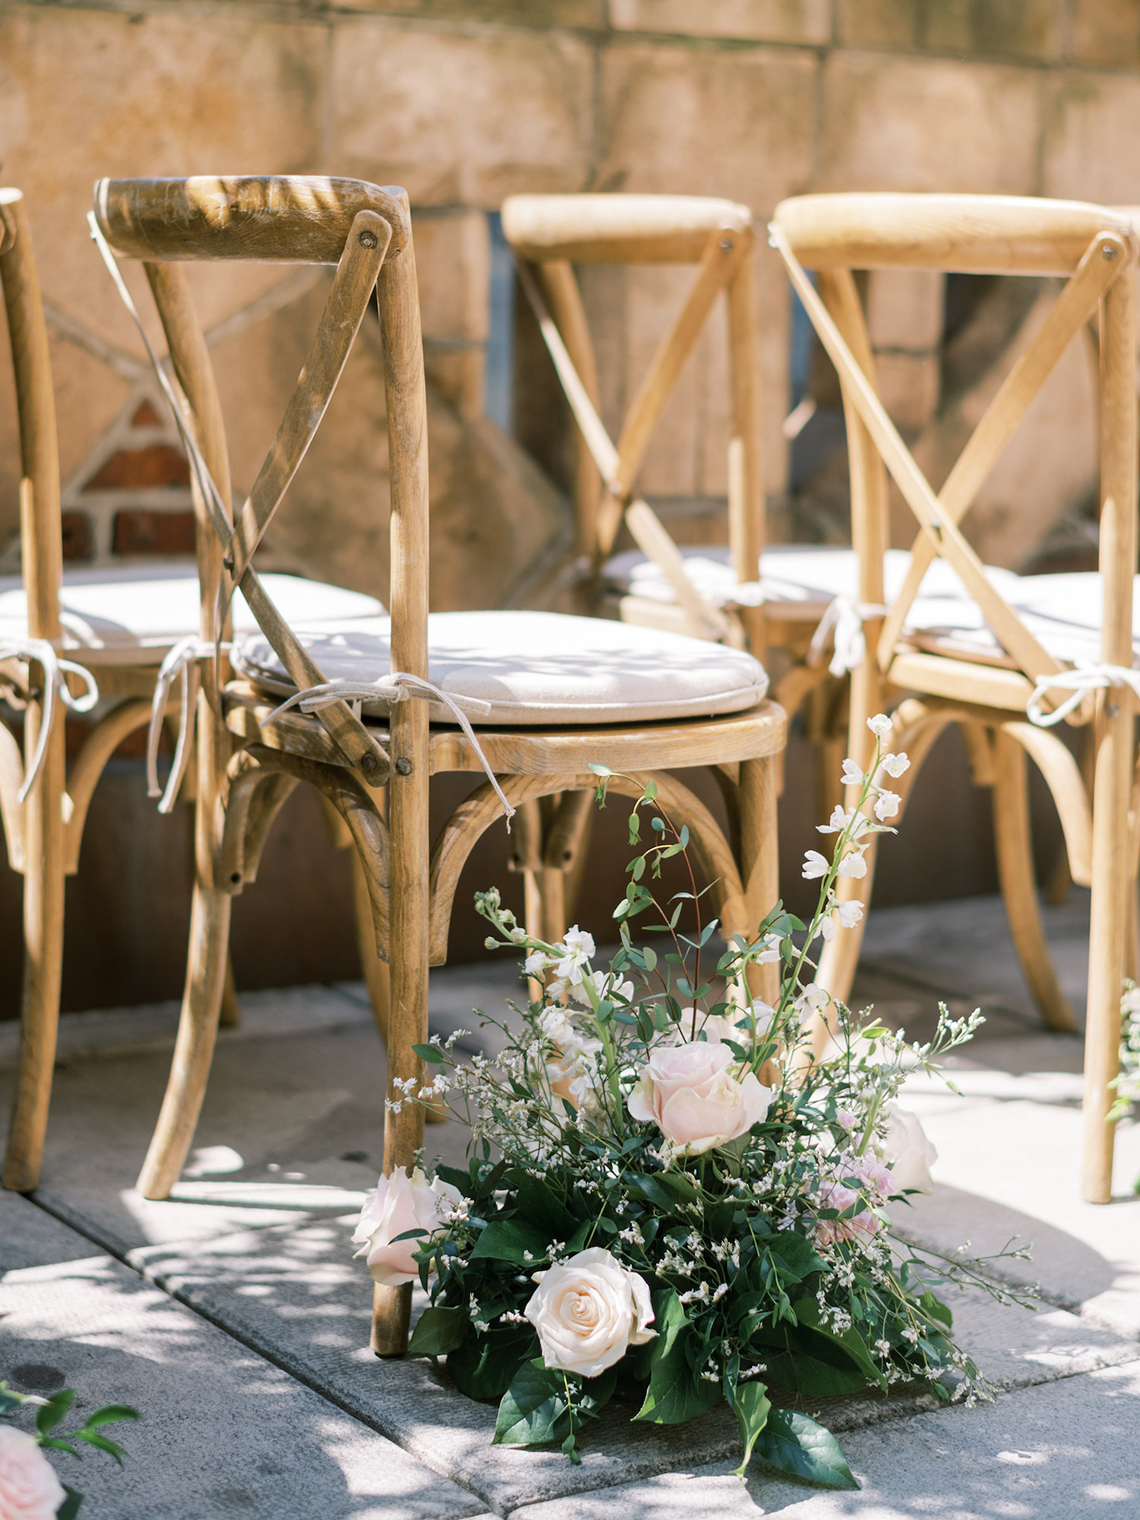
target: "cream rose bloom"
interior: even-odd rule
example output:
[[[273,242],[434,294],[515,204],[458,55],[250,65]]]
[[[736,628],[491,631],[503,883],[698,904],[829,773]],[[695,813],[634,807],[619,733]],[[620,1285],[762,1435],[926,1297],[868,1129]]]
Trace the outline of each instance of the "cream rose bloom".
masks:
[[[365,1256],[370,1274],[376,1282],[388,1286],[397,1286],[418,1278],[418,1266],[413,1256],[424,1244],[424,1237],[395,1241],[397,1237],[410,1230],[436,1231],[452,1213],[463,1210],[464,1201],[457,1189],[437,1178],[429,1185],[423,1171],[416,1167],[409,1178],[403,1166],[395,1168],[389,1177],[381,1177],[375,1190],[368,1194],[352,1239],[360,1247],[355,1256]]]
[[[936,1186],[928,1168],[937,1160],[937,1150],[927,1138],[917,1115],[900,1107],[895,1101],[886,1105],[882,1138],[874,1146],[877,1155],[891,1167],[893,1191],[911,1190],[923,1194],[931,1194]]]
[[[0,1520],[53,1520],[66,1495],[64,1488],[32,1434],[0,1424]]]
[[[525,1307],[524,1314],[538,1332],[545,1365],[592,1379],[622,1359],[628,1347],[646,1343],[658,1333],[648,1328],[654,1318],[648,1286],[641,1276],[623,1267],[607,1249],[595,1247],[583,1251],[537,1276],[540,1285]]]
[[[741,1136],[765,1117],[773,1095],[750,1070],[740,1079],[731,1071],[737,1060],[728,1046],[718,1042],[703,1041],[676,1045],[660,1045],[652,1051],[628,1100],[629,1113],[638,1121],[655,1123],[680,1154],[698,1155]]]

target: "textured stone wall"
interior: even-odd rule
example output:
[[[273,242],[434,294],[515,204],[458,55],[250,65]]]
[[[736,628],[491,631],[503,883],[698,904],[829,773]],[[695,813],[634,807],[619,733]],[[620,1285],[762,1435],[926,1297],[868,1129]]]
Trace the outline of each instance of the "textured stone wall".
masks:
[[[433,605],[443,607],[532,601],[573,538],[568,505],[558,486],[482,413],[489,302],[489,213],[512,191],[628,190],[726,195],[750,204],[761,224],[782,196],[813,189],[975,190],[1140,203],[1140,7],[1135,0],[401,0],[146,0],[28,4],[0,2],[0,179],[26,191],[52,327],[70,563],[184,554],[190,528],[187,474],[132,330],[88,241],[83,221],[95,177],[247,172],[340,173],[406,186],[412,197],[431,395]],[[947,292],[938,279],[876,275],[866,289],[872,331],[892,411],[937,480],[1041,315],[1040,289],[998,309],[976,300],[965,330],[947,343]],[[357,348],[328,419],[266,543],[265,562],[387,594],[386,443],[375,345]],[[298,368],[328,280],[326,272],[251,265],[195,268],[193,277],[230,419],[235,489],[249,489]],[[971,524],[987,556],[1018,565],[1093,489],[1095,436],[1089,368],[1078,352],[1062,368],[977,506]],[[648,457],[642,486],[675,526],[710,540],[723,534],[724,333],[714,324],[689,366]],[[789,512],[789,296],[777,259],[761,247],[757,273],[766,418],[766,476],[775,532],[842,538],[845,508],[842,450],[827,453],[808,427],[796,443],[805,479]],[[600,355],[605,413],[617,423],[685,281],[678,271],[594,272],[585,279],[587,306],[605,323]],[[15,436],[7,366],[0,362],[0,571],[18,564]],[[946,840],[933,896],[992,886],[989,849],[962,830]],[[537,441],[556,478],[566,417],[549,401]],[[163,889],[153,873],[129,884],[141,906]],[[146,311],[144,282],[127,274]],[[966,789],[951,777],[944,800]],[[895,538],[910,537],[901,511]]]

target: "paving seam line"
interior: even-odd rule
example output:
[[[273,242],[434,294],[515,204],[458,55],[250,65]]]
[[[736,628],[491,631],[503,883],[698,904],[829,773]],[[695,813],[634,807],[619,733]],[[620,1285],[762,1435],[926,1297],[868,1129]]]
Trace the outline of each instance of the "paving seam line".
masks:
[[[491,1504],[489,1497],[452,1473],[425,1461],[421,1454],[410,1449],[405,1442],[348,1400],[338,1396],[316,1381],[301,1367],[267,1349],[264,1343],[238,1331],[219,1316],[164,1280],[162,1275],[150,1271],[134,1262],[118,1248],[99,1236],[85,1220],[81,1225],[67,1208],[54,1207],[32,1193],[20,1195],[90,1242],[132,1272],[202,1319],[353,1419],[406,1451],[415,1461],[465,1489],[482,1502]]]

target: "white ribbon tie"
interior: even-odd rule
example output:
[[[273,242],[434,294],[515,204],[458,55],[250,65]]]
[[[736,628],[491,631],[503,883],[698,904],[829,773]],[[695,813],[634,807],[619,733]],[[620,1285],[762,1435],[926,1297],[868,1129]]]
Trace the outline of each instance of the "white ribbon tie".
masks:
[[[292,707],[299,706],[302,711],[311,713],[339,702],[361,703],[383,701],[393,704],[411,698],[441,702],[451,711],[472,747],[504,809],[508,833],[515,809],[508,801],[477,739],[464,707],[479,716],[491,713],[491,704],[481,699],[452,695],[425,679],[406,672],[392,672],[371,682],[357,682],[339,679],[299,691],[285,701],[259,723],[263,727]]]
[[[14,658],[39,662],[44,672],[43,705],[41,722],[35,750],[16,798],[20,803],[24,802],[38,779],[45,759],[47,742],[53,725],[57,697],[72,712],[85,713],[91,710],[99,699],[98,688],[94,677],[90,671],[74,662],[60,658],[52,643],[45,639],[29,638],[0,638],[0,662]],[[85,684],[86,692],[76,697],[67,686],[65,672],[76,676]]]
[[[188,765],[199,681],[197,660],[215,655],[215,645],[194,635],[182,639],[169,650],[159,669],[154,691],[148,734],[146,765],[149,798],[160,797],[158,812],[168,814],[173,807]],[[175,680],[181,678],[179,731],[173,760],[165,789],[160,786],[157,770],[157,756],[169,694]]]
[[[866,643],[862,624],[869,619],[886,616],[890,609],[880,604],[860,603],[843,596],[836,596],[828,605],[813,635],[808,652],[808,664],[816,668],[822,661],[829,634],[833,634],[833,655],[828,667],[831,674],[837,677],[847,675],[861,664],[866,655]]]
[[[1109,664],[1078,664],[1073,670],[1037,677],[1035,688],[1027,703],[1027,716],[1035,726],[1052,727],[1062,721],[1079,706],[1088,692],[1126,685],[1140,701],[1140,670]],[[1051,690],[1067,691],[1072,693],[1049,712],[1043,711],[1040,704],[1043,698]]]

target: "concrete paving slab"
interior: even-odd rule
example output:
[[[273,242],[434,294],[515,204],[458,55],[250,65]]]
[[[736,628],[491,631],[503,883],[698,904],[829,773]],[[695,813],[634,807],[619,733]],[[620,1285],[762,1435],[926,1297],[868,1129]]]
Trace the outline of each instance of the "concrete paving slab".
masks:
[[[1020,1392],[972,1410],[953,1407],[896,1424],[872,1426],[843,1437],[843,1446],[861,1490],[823,1493],[773,1476],[750,1476],[745,1485],[722,1465],[680,1470],[648,1481],[514,1509],[510,1520],[684,1520],[737,1520],[750,1515],[780,1515],[782,1520],[913,1520],[917,1516],[941,1516],[948,1520],[1080,1520],[1101,1515],[1123,1519],[1140,1512],[1140,1360],[1130,1364]]]
[[[484,1512],[483,1502],[447,1480],[108,1256],[23,1198],[0,1193],[0,1250],[5,1270],[1,1284],[0,1375],[21,1391],[47,1393],[65,1385],[76,1388],[79,1419],[101,1403],[122,1402],[137,1406],[145,1419],[112,1429],[131,1455],[122,1470],[93,1450],[80,1463],[59,1452],[52,1459],[62,1478],[85,1493],[84,1515],[93,1520],[216,1520],[229,1515],[272,1515],[278,1520],[351,1517],[391,1520],[448,1520]]]
[[[881,972],[931,990],[943,998],[961,998],[1019,1013],[1035,1024],[1040,1020],[1012,946],[1003,900],[997,895],[874,910],[868,916],[860,970],[864,978]],[[1064,906],[1041,905],[1043,926],[1060,982],[1079,1019],[1083,1020],[1088,975],[1089,892],[1075,887]]]
[[[419,1459],[469,1486],[497,1510],[583,1489],[605,1486],[634,1473],[662,1473],[736,1451],[736,1421],[724,1409],[683,1428],[658,1431],[628,1424],[634,1408],[615,1405],[587,1435],[583,1465],[574,1469],[558,1454],[506,1450],[491,1446],[495,1410],[466,1400],[424,1362],[379,1362],[366,1349],[370,1304],[367,1281],[351,1256],[351,1216],[298,1226],[277,1226],[189,1246],[156,1245],[132,1253],[130,1260],[162,1286],[398,1442]],[[1004,1387],[1023,1386],[1136,1358],[1137,1346],[1065,1312],[1034,1313],[1020,1307],[1000,1306],[982,1292],[951,1294],[956,1337],[992,1381]],[[933,1399],[904,1395],[889,1399],[832,1400],[817,1412],[832,1429],[848,1431],[871,1421],[901,1419],[933,1404]]]
[[[1140,1338],[1140,1199],[1129,1187],[1140,1171],[1140,1125],[1130,1120],[1118,1125],[1115,1168],[1116,1200],[1106,1207],[1083,1203],[1079,1193],[1081,1114],[1070,1102],[980,1099],[970,1109],[939,1109],[940,1100],[918,1094],[905,1100],[917,1111],[940,1155],[933,1171],[938,1187],[897,1220],[909,1233],[949,1253],[969,1237],[972,1256],[998,1252],[1014,1234],[1033,1246],[1033,1262],[1005,1262],[1000,1270],[1019,1281],[1040,1283],[1044,1294],[1053,1301],[1077,1309],[1126,1336]]]

